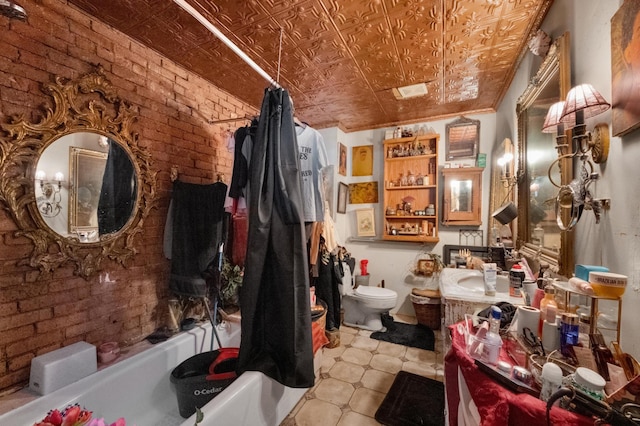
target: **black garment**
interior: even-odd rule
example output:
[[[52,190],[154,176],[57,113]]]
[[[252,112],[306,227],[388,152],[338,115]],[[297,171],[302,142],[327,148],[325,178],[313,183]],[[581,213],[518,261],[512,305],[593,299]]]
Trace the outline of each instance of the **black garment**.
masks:
[[[318,261],[319,271],[319,275],[315,283],[315,291],[316,297],[324,301],[327,305],[326,321],[325,326],[326,330],[331,330],[338,329],[340,325],[341,298],[338,285],[341,284],[344,275],[341,264],[333,254],[329,255],[324,254]]]
[[[249,222],[248,245],[243,284],[240,291],[240,303],[242,307],[242,336],[237,370],[239,374],[248,370],[257,370],[289,387],[312,387],[314,382],[308,266],[303,218],[302,200],[297,143],[288,93],[282,89],[266,89],[262,106],[259,123],[251,154],[250,171]]]
[[[247,125],[236,130],[234,137],[234,158],[232,178],[229,190],[229,197],[237,199],[244,196],[244,189],[248,180],[248,165],[246,159],[242,153],[242,149],[246,136],[249,135],[249,128]]]
[[[109,139],[109,151],[104,171],[100,196],[97,210],[99,234],[103,235],[119,231],[130,219],[137,196],[137,181],[133,165],[126,150],[116,142]]]
[[[207,185],[192,184],[176,181],[173,184],[172,204],[173,212],[173,226],[171,266],[171,273],[169,286],[171,291],[178,295],[200,297],[207,295],[207,288],[206,277],[202,275],[214,265],[218,249],[226,234],[226,221],[229,217],[225,213],[224,209],[227,187],[224,183],[218,182]]]

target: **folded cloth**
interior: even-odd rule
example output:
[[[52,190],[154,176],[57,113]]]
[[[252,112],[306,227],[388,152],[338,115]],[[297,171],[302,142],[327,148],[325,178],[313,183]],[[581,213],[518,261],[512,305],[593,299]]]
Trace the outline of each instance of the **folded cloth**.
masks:
[[[224,239],[226,231],[226,217],[224,206],[227,188],[224,183],[218,182],[207,185],[192,184],[175,181],[173,187],[172,203],[173,213],[173,231],[171,251],[171,272],[169,286],[172,292],[178,295],[193,297],[204,297],[207,292],[207,284],[203,273],[214,265],[219,245]]]

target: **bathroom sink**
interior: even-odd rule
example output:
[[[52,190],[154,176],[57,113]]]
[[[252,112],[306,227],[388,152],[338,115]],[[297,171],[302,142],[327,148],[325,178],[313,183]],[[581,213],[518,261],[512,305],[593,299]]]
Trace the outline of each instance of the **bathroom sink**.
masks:
[[[509,296],[508,285],[504,282],[499,283],[495,296],[486,296],[484,290],[484,277],[482,271],[479,270],[467,269],[445,268],[441,271],[440,278],[440,289],[442,296],[446,299],[468,300],[478,302],[494,303],[500,301],[506,301],[515,305],[519,305],[524,303],[523,297],[513,297]]]
[[[456,285],[472,291],[480,291],[484,294],[484,279],[482,275],[477,275],[473,275],[465,276],[460,277],[457,282]]]

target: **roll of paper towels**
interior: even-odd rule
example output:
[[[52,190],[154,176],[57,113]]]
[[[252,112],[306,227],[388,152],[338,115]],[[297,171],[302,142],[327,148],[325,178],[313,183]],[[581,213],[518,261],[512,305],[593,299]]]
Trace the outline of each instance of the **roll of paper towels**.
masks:
[[[524,335],[523,330],[527,328],[537,335],[538,327],[540,319],[540,310],[536,308],[528,306],[519,306],[517,310],[517,314],[518,318],[517,323],[518,335]]]

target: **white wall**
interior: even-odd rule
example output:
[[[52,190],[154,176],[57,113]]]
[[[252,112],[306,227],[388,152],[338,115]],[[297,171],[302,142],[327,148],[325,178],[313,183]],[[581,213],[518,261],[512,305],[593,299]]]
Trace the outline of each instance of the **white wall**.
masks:
[[[607,163],[594,167],[602,176],[591,189],[595,197],[611,199],[611,210],[604,213],[599,224],[595,224],[595,216],[586,210],[573,233],[575,240],[575,264],[604,265],[614,272],[629,276],[628,288],[623,297],[623,315],[621,325],[621,347],[635,357],[640,359],[640,313],[637,309],[640,299],[640,198],[634,192],[640,185],[640,169],[635,159],[640,159],[640,129],[623,137],[612,137]],[[622,4],[622,0],[611,1],[587,0],[556,0],[542,26],[543,30],[555,38],[568,30],[571,40],[571,58],[572,84],[591,83],[611,103],[611,18]],[[539,64],[539,59],[528,53],[524,59],[510,89],[500,107],[496,119],[498,136],[516,135],[515,103]],[[594,124],[601,122],[611,123],[611,110],[587,121],[587,129],[592,129]]]
[[[432,251],[442,255],[442,247],[446,244],[460,245],[458,233],[460,227],[451,226],[447,227],[439,226],[440,243],[436,244],[428,244],[381,241],[383,229],[383,204],[384,160],[383,143],[386,128],[345,133],[335,128],[321,130],[330,160],[337,168],[338,158],[338,143],[344,144],[347,148],[348,157],[347,166],[347,176],[335,175],[335,186],[339,182],[350,183],[378,181],[379,202],[374,204],[348,204],[346,214],[336,214],[335,219],[337,231],[343,239],[343,244],[356,260],[367,259],[371,285],[378,285],[383,279],[386,287],[398,292],[398,304],[392,312],[415,315],[409,296],[413,287],[437,287],[437,282],[413,276],[410,272],[414,261],[421,253]],[[351,148],[359,145],[374,145],[374,176],[351,176]],[[377,237],[373,242],[352,240],[356,230],[355,210],[372,206],[375,210],[376,232]],[[480,153],[486,153],[490,157],[492,148],[496,142],[496,133],[495,114],[469,115],[464,117],[480,120]],[[483,173],[482,204],[483,224],[479,227],[467,227],[463,229],[481,229],[484,233],[483,241],[475,245],[487,245],[487,226],[489,214],[487,210],[490,194],[489,186],[491,173],[490,167],[491,161],[488,157],[487,167]],[[452,117],[451,119],[420,123],[433,127],[440,136],[438,163],[441,167],[445,162],[445,125],[459,117]],[[442,187],[437,199],[442,203]]]

